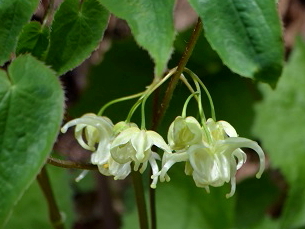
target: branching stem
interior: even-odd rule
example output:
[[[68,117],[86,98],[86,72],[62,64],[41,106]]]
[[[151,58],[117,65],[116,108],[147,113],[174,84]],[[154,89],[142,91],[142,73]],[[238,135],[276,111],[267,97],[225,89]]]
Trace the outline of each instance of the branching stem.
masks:
[[[176,71],[171,80],[168,86],[164,97],[160,107],[157,113],[157,117],[154,122],[152,128],[154,130],[156,130],[162,119],[167,109],[171,99],[174,91],[181,75],[192,53],[198,39],[202,30],[202,23],[200,18],[199,18],[193,32],[187,45],[181,58]]]
[[[158,127],[161,122],[166,111],[168,107],[174,91],[178,82],[191,55],[199,37],[202,30],[202,23],[200,18],[199,18],[191,36],[178,65],[177,69],[170,82],[165,93],[165,95],[161,104],[161,105],[156,113],[156,116],[152,125],[152,130],[157,130]],[[150,211],[151,225],[151,229],[156,229],[157,227],[156,209],[155,200],[155,189],[150,188]]]
[[[51,157],[49,157],[47,161],[47,163],[51,164],[58,167],[67,168],[77,169],[90,170],[97,170],[98,168],[97,166],[89,163],[80,163],[72,161],[63,160]]]

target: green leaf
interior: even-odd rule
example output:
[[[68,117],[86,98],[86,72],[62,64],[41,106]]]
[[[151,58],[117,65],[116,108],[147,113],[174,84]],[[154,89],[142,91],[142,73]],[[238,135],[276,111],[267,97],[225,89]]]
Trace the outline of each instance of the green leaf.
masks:
[[[10,55],[15,49],[18,37],[21,31],[23,26],[29,21],[33,13],[39,2],[38,0],[1,0],[0,3],[0,50],[0,66],[10,59]]]
[[[288,183],[289,188],[287,197],[281,219],[281,228],[299,228],[305,225],[305,218],[303,217],[305,213],[305,188],[304,184],[305,176],[305,168],[304,164],[305,158],[305,146],[304,142],[305,130],[305,117],[304,113],[305,105],[305,74],[304,76],[305,68],[305,45],[299,41],[296,46],[293,52],[289,62],[285,68],[282,76],[275,91],[262,86],[262,91],[265,99],[256,107],[257,116],[255,121],[254,130],[255,134],[262,140],[263,146],[270,157],[271,165],[276,168],[280,169]]]
[[[3,229],[25,228],[26,229],[53,229],[52,225],[50,222],[48,209],[47,202],[39,186],[37,181],[34,181],[29,188],[24,194],[21,199],[14,208],[13,212],[7,224]],[[47,166],[48,174],[50,178],[51,182],[52,189],[54,193],[56,201],[62,214],[63,214],[65,220],[66,228],[72,228],[74,216],[73,210],[72,193],[68,171],[65,169],[56,167],[52,166]]]
[[[161,76],[171,55],[173,43],[175,36],[175,32],[173,24],[173,9],[175,2],[174,0],[99,0],[109,11],[118,17],[126,20],[138,44],[148,51],[155,63],[155,75]]]
[[[283,62],[284,52],[281,27],[275,1],[273,0],[232,0],[228,1],[218,0],[188,0],[194,9],[195,9],[202,19],[206,37],[213,48],[217,51],[224,63],[234,72],[246,77],[253,78],[268,83],[274,87],[278,79],[281,74]]]
[[[83,61],[90,56],[91,52],[95,50],[103,36],[103,34],[108,22],[109,14],[97,0],[88,0],[80,2],[79,0],[65,0],[60,6],[60,7],[56,13],[51,27],[50,40],[50,46],[46,58],[46,63],[51,66],[60,75],[76,67]]]
[[[42,57],[48,46],[49,42],[49,31],[48,27],[43,27],[40,23],[36,21],[33,21],[24,26],[23,30],[19,38],[16,51],[16,55],[27,53],[31,53],[31,54],[39,59]]]
[[[204,189],[196,187],[193,178],[184,174],[184,163],[174,165],[169,174],[172,180],[168,183],[159,183],[156,190],[157,212],[157,216],[158,228],[192,229],[197,228],[219,229],[226,228],[232,228],[234,217],[234,206],[235,200],[234,198],[226,199],[225,194],[229,192],[229,186],[215,188],[211,188],[211,192],[209,195]],[[137,209],[134,207],[133,209],[129,209],[126,213],[123,221],[124,229],[133,229],[137,223]],[[128,200],[133,197],[132,196],[128,196]]]
[[[57,136],[63,115],[63,104],[64,100],[63,91],[60,84],[53,71],[42,63],[29,55],[17,57],[8,68],[8,74],[0,70],[0,175],[0,227],[3,225],[11,210],[34,179],[45,162],[47,157],[51,150]]]

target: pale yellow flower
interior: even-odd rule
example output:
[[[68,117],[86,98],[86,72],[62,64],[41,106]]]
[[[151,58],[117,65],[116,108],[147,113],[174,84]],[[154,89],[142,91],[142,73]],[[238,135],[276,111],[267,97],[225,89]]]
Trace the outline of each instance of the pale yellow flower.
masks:
[[[260,168],[257,174],[258,179],[261,175],[265,166],[265,159],[264,154],[260,146],[254,141],[244,138],[238,137],[234,128],[228,123],[224,121],[215,122],[213,119],[209,119],[206,123],[206,127],[208,131],[209,136],[203,135],[202,141],[191,146],[184,151],[179,151],[175,153],[166,152],[163,157],[162,162],[162,170],[156,175],[160,175],[160,181],[169,180],[169,178],[166,173],[174,163],[184,161],[186,162],[185,173],[188,175],[192,175],[195,182],[196,186],[205,188],[209,193],[209,186],[219,187],[226,183],[231,182],[231,190],[227,197],[231,197],[235,193],[236,183],[235,176],[237,170],[246,162],[246,155],[240,148],[244,147],[246,148],[250,148],[257,152],[260,159]]]

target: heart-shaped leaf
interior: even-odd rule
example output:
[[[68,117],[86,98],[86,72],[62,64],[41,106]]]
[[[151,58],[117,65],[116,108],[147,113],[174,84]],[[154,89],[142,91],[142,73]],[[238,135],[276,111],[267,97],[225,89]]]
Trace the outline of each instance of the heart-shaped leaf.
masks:
[[[103,34],[108,22],[109,14],[97,0],[88,0],[84,1],[74,0],[65,0],[60,6],[60,7],[56,13],[51,27],[50,40],[50,46],[46,58],[46,63],[51,66],[60,75],[74,68],[87,58],[89,57],[92,51],[97,48],[100,40],[102,40]]]
[[[47,48],[49,43],[49,28],[47,27],[43,27],[40,23],[36,21],[33,21],[24,26],[23,30],[19,38],[16,50],[16,55],[18,55],[24,53],[30,53],[34,56],[40,59],[43,55]]]
[[[18,36],[21,32],[22,28],[30,19],[33,13],[39,2],[38,0],[1,0],[0,3],[0,51],[0,66],[2,66],[5,62],[9,60],[11,54],[14,50],[16,46]]]
[[[0,74],[0,176],[0,227],[3,225],[13,207],[38,174],[52,148],[57,136],[62,119],[64,98],[61,86],[53,71],[42,63],[29,55],[25,55],[19,57],[12,62],[8,69],[7,73],[1,69]]]

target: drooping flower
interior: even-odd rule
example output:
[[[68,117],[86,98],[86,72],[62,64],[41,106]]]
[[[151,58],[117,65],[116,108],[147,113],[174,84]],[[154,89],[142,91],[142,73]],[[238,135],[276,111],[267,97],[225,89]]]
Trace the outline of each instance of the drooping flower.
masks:
[[[131,170],[131,162],[124,163],[122,164],[117,162],[112,158],[110,153],[109,152],[107,162],[103,164],[99,164],[98,167],[100,173],[106,176],[114,176],[114,180],[120,180],[124,179],[130,174]]]
[[[162,137],[158,133],[151,131],[142,130],[137,127],[131,127],[122,131],[113,141],[110,148],[110,152],[113,159],[119,163],[123,163],[134,162],[134,170],[137,171],[138,170],[142,173],[144,172],[149,161],[152,168],[154,179],[151,185],[154,188],[157,181],[158,177],[154,175],[158,173],[159,169],[155,159],[159,159],[159,155],[152,151],[151,147],[154,145],[166,152],[170,152],[171,150]],[[141,168],[139,169],[141,163],[142,164]]]
[[[85,114],[80,118],[72,120],[67,123],[62,127],[61,131],[65,133],[70,126],[75,126],[75,136],[80,145],[84,148],[93,152],[91,156],[91,163],[97,165],[100,171],[103,175],[110,176],[114,176],[114,179],[123,179],[127,177],[130,172],[130,163],[123,163],[121,164],[113,160],[110,153],[110,146],[112,141],[114,137],[113,130],[113,124],[109,118],[102,116],[97,116],[94,114]],[[84,135],[86,140],[84,140],[83,135]]]
[[[224,121],[215,122],[213,119],[209,119],[206,123],[206,128],[208,132],[208,136],[204,133],[201,142],[190,146],[187,150],[174,153],[165,153],[162,160],[162,170],[158,173],[161,181],[170,180],[166,173],[174,163],[184,161],[186,162],[185,171],[186,175],[192,175],[195,182],[196,186],[205,188],[209,193],[209,186],[219,187],[226,183],[231,182],[231,190],[227,197],[231,197],[235,192],[236,182],[235,177],[237,170],[246,162],[246,154],[240,149],[241,147],[250,148],[256,151],[260,159],[260,168],[257,174],[257,178],[259,178],[264,170],[265,162],[264,154],[260,146],[254,141],[244,138],[238,137],[238,136],[234,128],[228,123]]]
[[[180,116],[178,116],[172,123],[169,128],[168,133],[168,140],[170,147],[174,150],[179,150],[184,149],[189,146],[194,144],[199,143],[202,141],[202,129],[198,121],[193,117],[188,117],[184,118]]]

